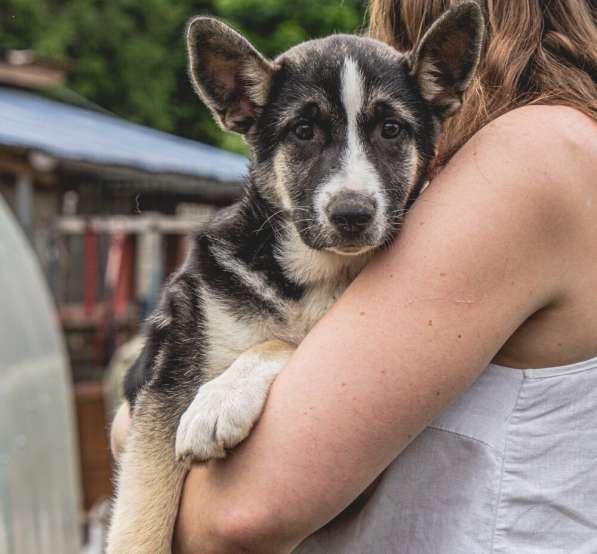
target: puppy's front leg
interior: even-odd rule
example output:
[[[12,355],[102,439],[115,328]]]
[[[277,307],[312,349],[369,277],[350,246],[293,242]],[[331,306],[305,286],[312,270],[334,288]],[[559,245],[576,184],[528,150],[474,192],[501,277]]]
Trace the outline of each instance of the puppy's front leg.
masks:
[[[120,460],[116,496],[108,538],[106,554],[171,554],[171,542],[180,494],[186,471],[186,467],[177,462],[174,453],[174,433],[177,419],[170,409],[154,395],[145,391],[138,398],[132,423]]]
[[[272,382],[288,361],[295,347],[282,341],[274,340],[259,344],[245,352],[225,371],[216,378],[201,386],[195,398],[180,420],[176,440],[176,454],[178,459],[200,462],[225,456],[226,450],[232,448],[246,438],[261,413]]]

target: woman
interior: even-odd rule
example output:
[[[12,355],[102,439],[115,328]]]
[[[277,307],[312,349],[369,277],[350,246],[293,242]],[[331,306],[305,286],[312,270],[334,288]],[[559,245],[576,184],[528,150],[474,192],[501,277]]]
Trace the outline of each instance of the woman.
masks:
[[[461,113],[450,122],[438,155],[436,176],[410,212],[400,236],[390,250],[379,254],[301,345],[274,385],[264,414],[252,435],[225,460],[192,469],[186,483],[177,525],[175,551],[182,553],[202,552],[403,553],[488,553],[597,552],[597,201],[597,29],[591,0],[479,0],[487,20],[486,45],[480,72]],[[411,49],[430,24],[455,0],[372,0],[371,34],[404,50]],[[126,413],[121,411],[115,437],[126,431]],[[345,510],[367,488],[367,493]]]

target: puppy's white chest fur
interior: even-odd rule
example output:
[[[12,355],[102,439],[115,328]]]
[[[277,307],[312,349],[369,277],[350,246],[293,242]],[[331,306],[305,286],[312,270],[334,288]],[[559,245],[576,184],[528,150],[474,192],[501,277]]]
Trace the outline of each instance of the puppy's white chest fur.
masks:
[[[276,338],[295,344],[300,343],[306,335],[321,318],[325,315],[349,284],[348,280],[343,279],[340,283],[323,284],[314,287],[308,290],[304,296],[298,301],[289,303],[287,311],[286,325],[278,326]]]
[[[209,294],[204,296],[204,305],[207,324],[206,338],[208,343],[207,369],[209,378],[212,379],[227,369],[230,364],[242,353],[258,343],[274,339],[278,339],[293,344],[298,345],[315,324],[321,319],[348,285],[348,280],[337,285],[323,285],[310,288],[300,300],[286,302],[282,320],[270,316],[240,321],[228,307]]]
[[[287,275],[304,286],[305,292],[299,300],[277,298],[276,302],[281,317],[265,316],[255,318],[239,319],[237,315],[217,298],[206,292],[204,296],[204,306],[206,319],[207,359],[207,376],[212,379],[227,369],[240,354],[261,342],[276,339],[298,345],[312,328],[327,312],[370,258],[369,254],[356,257],[345,257],[326,252],[314,251],[294,241],[286,244],[278,259]],[[251,283],[263,280],[261,276],[254,274]],[[272,297],[276,294],[271,290],[267,293]]]
[[[291,343],[298,344],[312,328],[327,312],[370,258],[369,254],[353,257],[342,256],[331,252],[314,250],[306,247],[296,234],[292,233],[286,239],[276,257],[289,278],[305,286],[306,292],[300,300],[288,303],[286,313],[286,324],[284,329],[280,328],[276,337]]]

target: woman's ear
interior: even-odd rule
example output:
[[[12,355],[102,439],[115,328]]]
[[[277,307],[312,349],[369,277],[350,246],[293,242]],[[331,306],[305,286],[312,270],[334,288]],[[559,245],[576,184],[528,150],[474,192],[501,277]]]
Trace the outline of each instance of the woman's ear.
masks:
[[[263,57],[245,38],[228,26],[217,19],[206,17],[196,17],[189,22],[186,33],[190,76],[194,88],[222,128],[244,134],[250,130],[260,109],[266,102],[274,69],[274,65]]]
[[[484,32],[484,24],[481,10],[476,2],[466,2],[447,11],[430,27],[414,50],[411,56],[411,73],[416,77],[423,98],[432,105],[438,115],[444,119],[456,113],[461,107],[463,94],[472,80],[479,62]]]

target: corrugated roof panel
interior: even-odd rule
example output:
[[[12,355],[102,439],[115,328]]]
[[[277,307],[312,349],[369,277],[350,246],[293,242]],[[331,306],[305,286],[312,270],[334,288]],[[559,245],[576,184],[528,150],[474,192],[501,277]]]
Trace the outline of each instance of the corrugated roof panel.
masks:
[[[82,161],[105,165],[115,165],[158,173],[174,173],[232,182],[242,181],[248,173],[248,161],[245,157],[110,116],[61,103],[21,91],[0,88],[0,144],[40,150],[59,158],[75,161]]]

